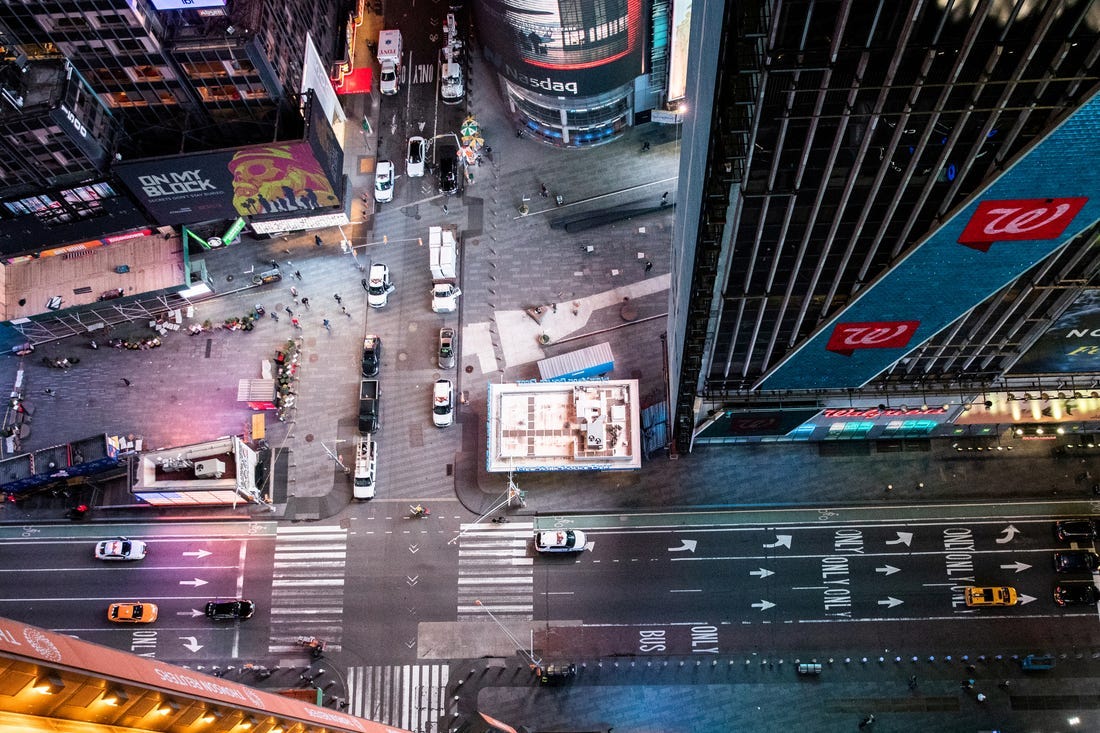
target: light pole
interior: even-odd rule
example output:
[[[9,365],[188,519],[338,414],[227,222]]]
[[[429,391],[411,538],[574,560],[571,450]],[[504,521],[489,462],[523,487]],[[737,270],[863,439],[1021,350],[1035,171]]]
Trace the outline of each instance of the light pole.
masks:
[[[541,666],[541,661],[534,656],[533,651],[533,630],[531,630],[531,650],[529,651],[525,648],[523,648],[521,644],[503,624],[484,606],[480,600],[475,600],[475,605],[483,610],[500,628],[508,638],[512,641],[525,657],[527,657],[533,667],[537,668]]]

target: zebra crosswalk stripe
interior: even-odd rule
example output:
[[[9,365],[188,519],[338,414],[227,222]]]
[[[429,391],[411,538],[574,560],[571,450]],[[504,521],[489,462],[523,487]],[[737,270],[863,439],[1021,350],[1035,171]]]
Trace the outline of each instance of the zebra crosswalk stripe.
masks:
[[[437,721],[445,714],[449,668],[444,664],[424,664],[418,665],[362,666],[350,667],[346,675],[348,691],[348,713],[383,724],[415,731],[437,730]]]
[[[528,549],[533,530],[533,523],[519,522],[502,524],[468,524],[461,527],[460,542],[458,552],[458,587],[457,610],[458,620],[484,619],[486,609],[501,616],[529,620],[533,617],[533,559],[528,556]]]
[[[330,651],[340,651],[342,642],[345,574],[347,549],[347,530],[336,526],[280,526],[277,530],[272,573],[271,624],[270,653],[285,653],[297,650],[295,639],[304,632],[325,640]]]

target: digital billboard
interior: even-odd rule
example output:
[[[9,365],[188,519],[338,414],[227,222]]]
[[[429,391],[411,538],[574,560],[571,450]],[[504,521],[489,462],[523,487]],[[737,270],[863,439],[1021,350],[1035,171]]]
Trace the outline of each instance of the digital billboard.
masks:
[[[1095,164],[1096,139],[1100,139],[1100,92],[1085,103],[930,235],[757,383],[756,388],[768,390],[858,388],[1060,248],[1100,218],[1100,167]]]
[[[340,199],[324,168],[332,166],[330,160],[322,167],[309,141],[293,141],[201,154],[147,160],[116,165],[115,172],[160,225],[176,225],[219,219],[234,219],[238,216],[293,214],[339,205]]]
[[[528,0],[524,2],[508,2],[504,0],[480,0],[477,4],[479,31],[487,57],[502,75],[520,86],[552,96],[573,97],[601,94],[627,83],[643,72],[645,37],[643,13],[647,6],[646,0]]]
[[[1082,293],[1010,370],[1011,374],[1100,373],[1100,289],[1089,289]]]
[[[222,7],[226,6],[226,0],[150,0],[157,11],[183,10],[203,8]]]

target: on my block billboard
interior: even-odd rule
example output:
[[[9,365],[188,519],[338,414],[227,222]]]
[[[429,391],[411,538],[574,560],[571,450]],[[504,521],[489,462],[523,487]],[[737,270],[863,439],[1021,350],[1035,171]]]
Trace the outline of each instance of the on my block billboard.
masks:
[[[301,212],[339,205],[340,199],[308,140],[243,147],[239,149],[123,163],[115,166],[115,172],[153,217],[158,225],[176,225],[218,219],[234,219],[240,216]]]
[[[1073,303],[1014,365],[1010,371],[1013,375],[1030,374],[1071,373],[1100,373],[1100,288],[1084,290]]]
[[[860,388],[901,358],[1056,251],[1100,218],[1100,166],[1096,166],[1096,140],[1100,138],[1100,95],[1099,91],[949,219],[757,383],[756,388],[766,390]]]
[[[514,3],[503,0],[480,0],[476,5],[479,33],[487,57],[502,75],[517,85],[546,95],[570,98],[596,95],[620,87],[642,73],[645,54],[645,23],[643,17],[648,0],[528,0],[522,3]]]

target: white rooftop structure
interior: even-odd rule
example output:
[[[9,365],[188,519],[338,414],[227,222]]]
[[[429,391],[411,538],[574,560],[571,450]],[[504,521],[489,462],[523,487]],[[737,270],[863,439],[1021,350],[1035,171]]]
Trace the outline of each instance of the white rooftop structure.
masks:
[[[490,472],[527,471],[609,470],[639,469],[641,464],[640,415],[637,380],[602,380],[594,381],[490,384],[488,392],[488,432],[486,470]]]

